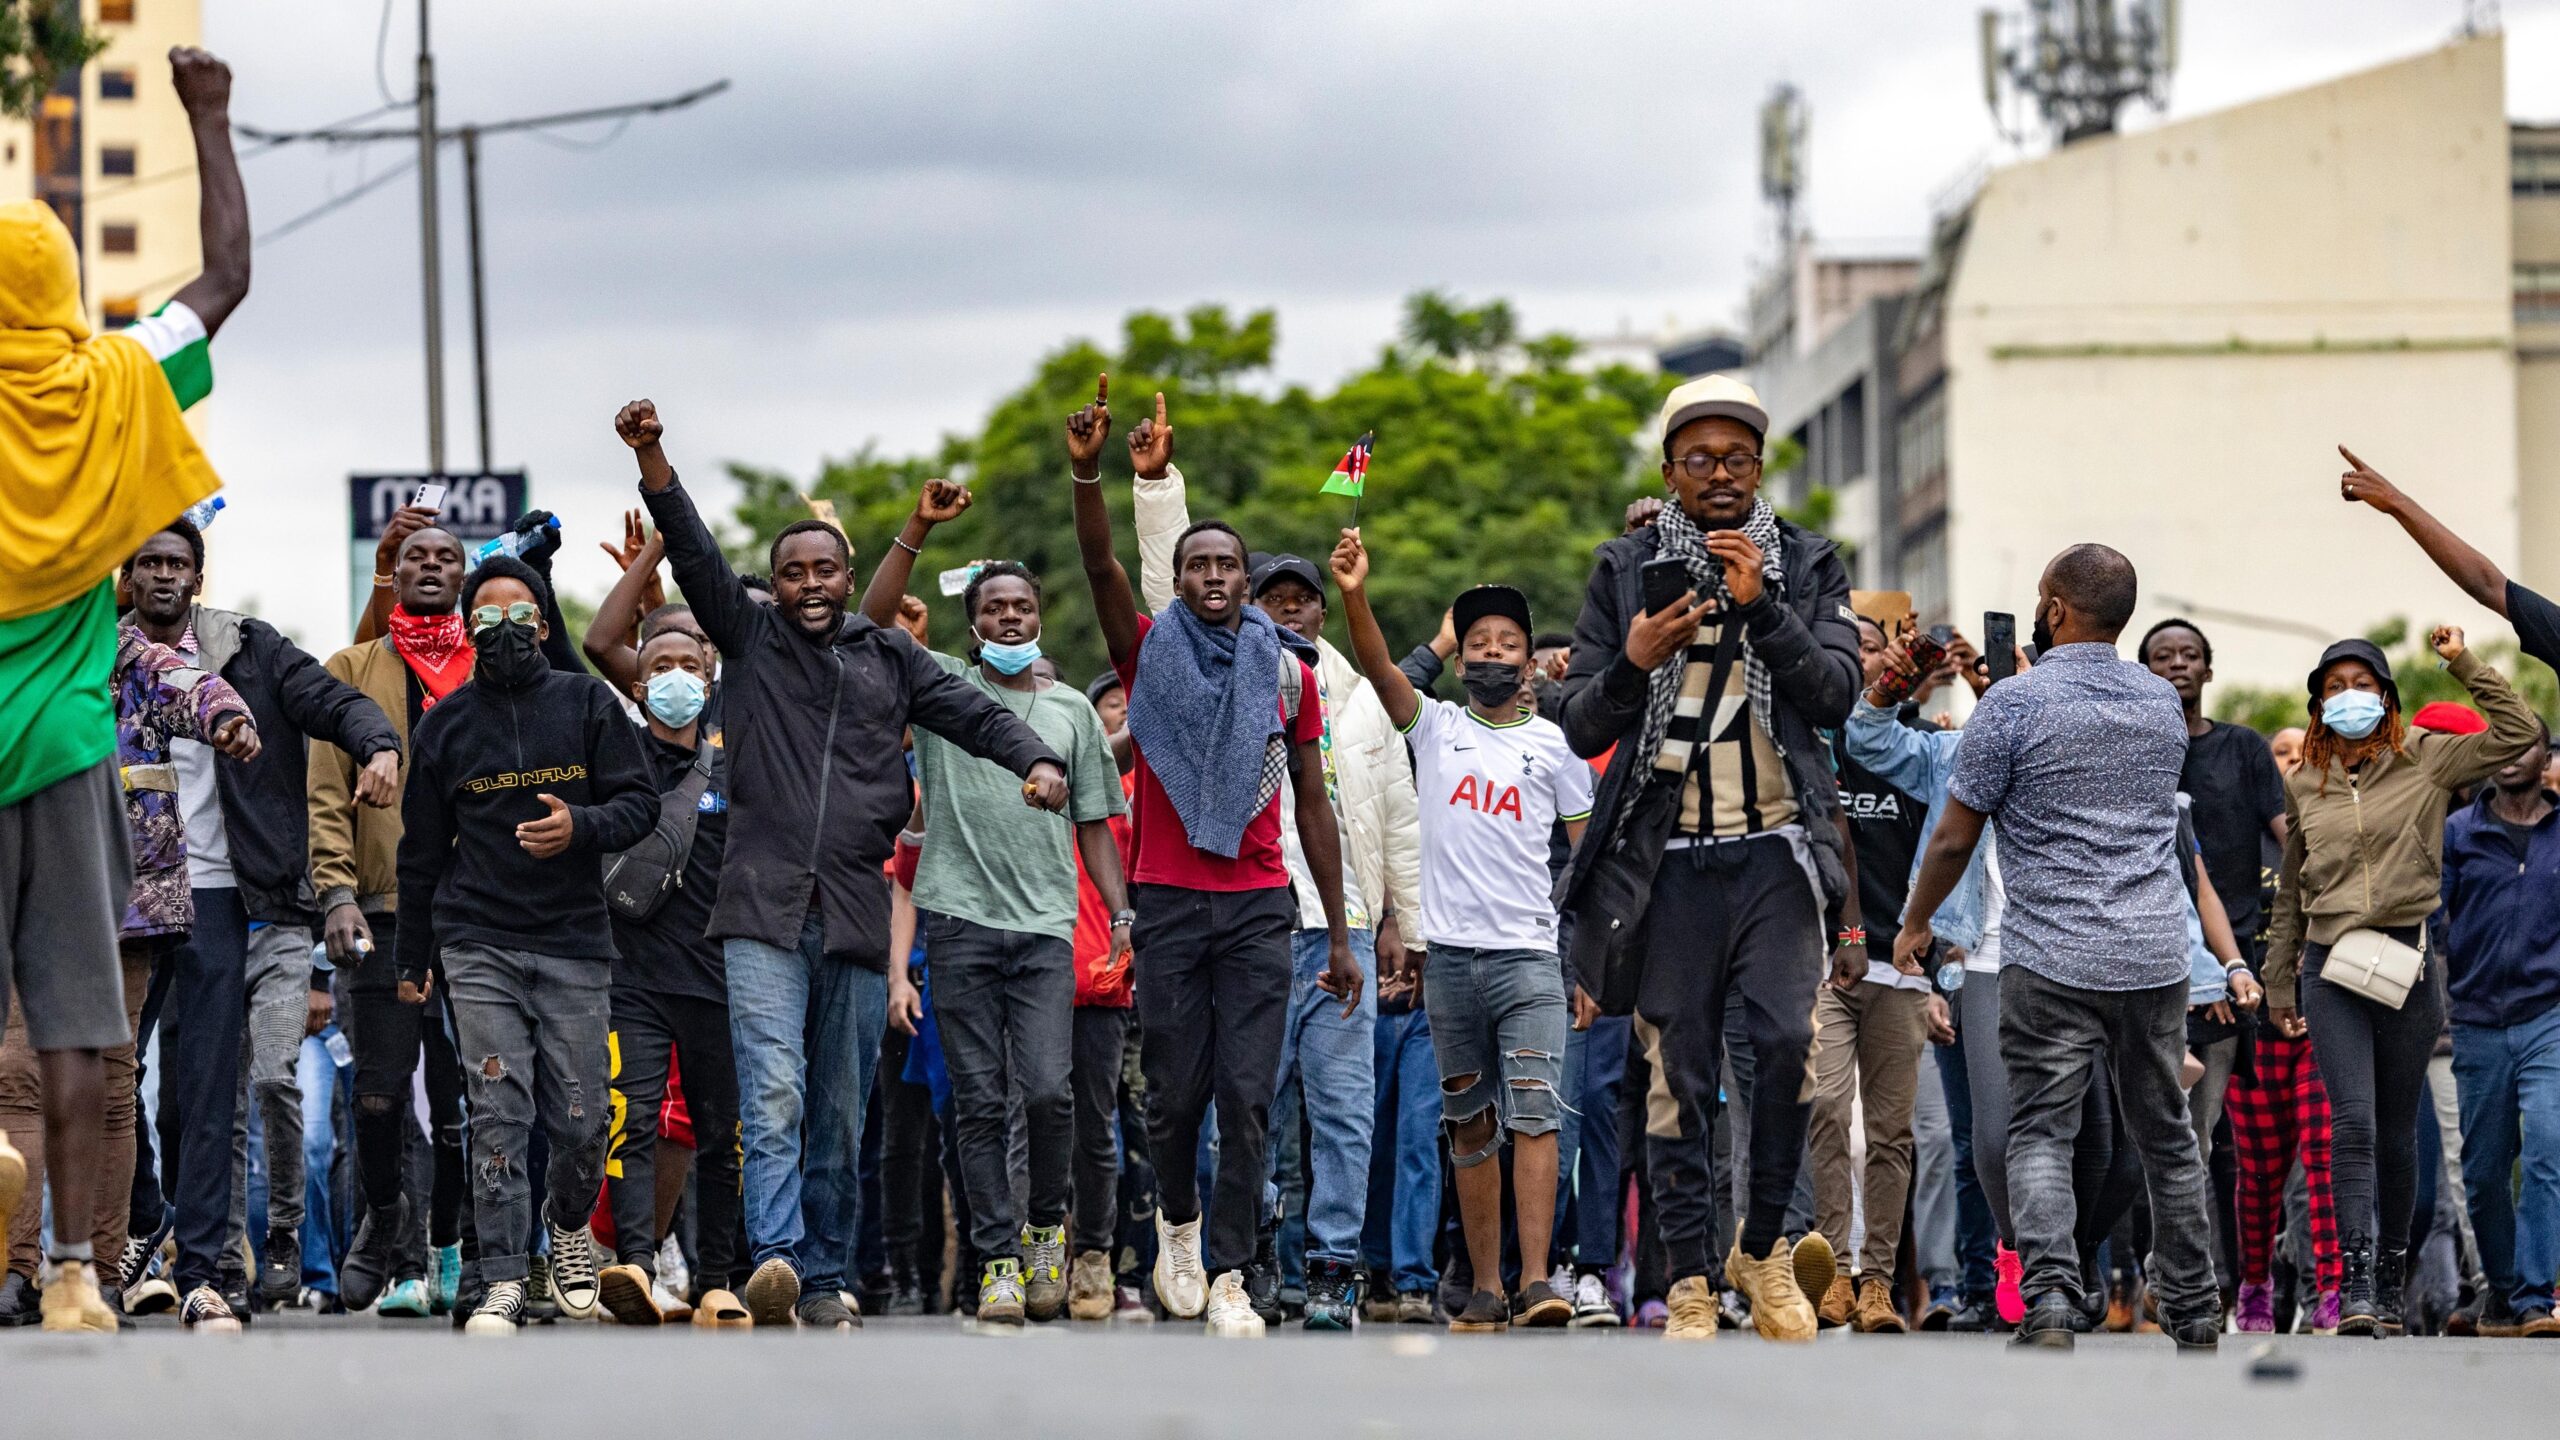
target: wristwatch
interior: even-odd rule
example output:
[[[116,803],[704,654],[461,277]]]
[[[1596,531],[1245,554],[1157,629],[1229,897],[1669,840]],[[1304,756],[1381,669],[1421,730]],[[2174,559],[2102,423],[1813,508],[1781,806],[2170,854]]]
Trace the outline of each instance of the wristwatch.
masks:
[[[1110,928],[1114,929],[1133,925],[1136,917],[1133,909],[1124,908],[1113,913],[1110,922]]]

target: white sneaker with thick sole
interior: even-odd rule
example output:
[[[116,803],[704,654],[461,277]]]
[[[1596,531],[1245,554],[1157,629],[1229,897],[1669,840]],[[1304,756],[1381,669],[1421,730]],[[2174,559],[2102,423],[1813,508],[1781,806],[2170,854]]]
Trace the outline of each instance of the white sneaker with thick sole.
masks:
[[[1227,1271],[1220,1274],[1210,1289],[1205,1308],[1206,1335],[1222,1338],[1259,1338],[1265,1334],[1265,1321],[1253,1309],[1244,1286],[1242,1271]]]
[[[1159,1250],[1152,1274],[1158,1299],[1170,1316],[1180,1319],[1199,1318],[1207,1301],[1208,1282],[1200,1252],[1202,1218],[1178,1225],[1169,1223],[1159,1209],[1155,1219]]]
[[[512,1337],[525,1322],[526,1282],[519,1280],[503,1280],[490,1283],[485,1296],[464,1325],[464,1334],[489,1337]]]

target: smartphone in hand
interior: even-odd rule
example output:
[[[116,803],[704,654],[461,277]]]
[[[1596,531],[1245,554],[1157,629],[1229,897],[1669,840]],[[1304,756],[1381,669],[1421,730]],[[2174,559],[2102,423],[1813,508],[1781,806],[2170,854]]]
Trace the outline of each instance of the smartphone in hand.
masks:
[[[1665,557],[1647,562],[1640,570],[1643,603],[1647,613],[1659,613],[1679,603],[1693,589],[1686,563],[1678,559]]]
[[[1994,683],[2013,676],[2016,672],[2016,620],[2013,614],[2001,612],[1986,612],[1984,618],[1984,634],[1982,664],[1988,681]]]

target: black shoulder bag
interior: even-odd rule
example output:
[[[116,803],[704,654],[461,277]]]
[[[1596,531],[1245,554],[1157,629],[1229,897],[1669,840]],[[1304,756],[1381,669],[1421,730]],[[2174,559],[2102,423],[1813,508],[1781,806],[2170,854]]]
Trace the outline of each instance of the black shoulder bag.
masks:
[[[615,914],[636,922],[646,922],[662,908],[674,888],[681,884],[681,873],[690,852],[698,824],[699,803],[710,782],[713,748],[707,737],[701,740],[692,766],[678,786],[662,797],[660,814],[650,833],[635,845],[605,859],[603,880],[608,903]]]

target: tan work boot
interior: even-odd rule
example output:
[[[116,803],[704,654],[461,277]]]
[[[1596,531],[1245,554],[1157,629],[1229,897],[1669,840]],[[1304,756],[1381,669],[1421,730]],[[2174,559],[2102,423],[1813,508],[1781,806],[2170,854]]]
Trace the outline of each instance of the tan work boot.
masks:
[[[1850,1324],[1857,1304],[1857,1296],[1851,1279],[1848,1275],[1835,1272],[1816,1305],[1818,1324],[1823,1329],[1837,1328]],[[1816,1292],[1807,1291],[1808,1296]]]
[[[1815,1310],[1798,1283],[1795,1254],[1783,1239],[1775,1243],[1766,1257],[1753,1258],[1745,1254],[1737,1241],[1725,1260],[1727,1280],[1750,1301],[1755,1329],[1765,1339],[1781,1341],[1811,1341],[1819,1334]]]
[[[1668,1317],[1662,1336],[1668,1340],[1712,1341],[1717,1334],[1719,1305],[1716,1293],[1706,1278],[1693,1276],[1674,1282],[1666,1297]]]
[[[1115,1302],[1114,1283],[1108,1256],[1102,1251],[1087,1251],[1075,1256],[1070,1274],[1067,1310],[1072,1321],[1106,1321],[1112,1316]]]
[[[1865,1334],[1888,1333],[1905,1333],[1908,1327],[1894,1302],[1890,1283],[1884,1276],[1872,1273],[1861,1277],[1857,1286],[1854,1325],[1857,1332]]]
[[[117,1318],[102,1297],[91,1265],[83,1261],[53,1264],[41,1295],[42,1329],[48,1332],[91,1332],[113,1334],[118,1330]]]

